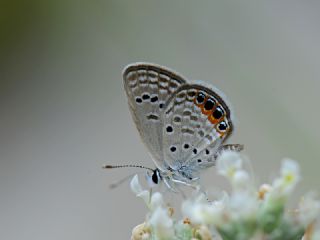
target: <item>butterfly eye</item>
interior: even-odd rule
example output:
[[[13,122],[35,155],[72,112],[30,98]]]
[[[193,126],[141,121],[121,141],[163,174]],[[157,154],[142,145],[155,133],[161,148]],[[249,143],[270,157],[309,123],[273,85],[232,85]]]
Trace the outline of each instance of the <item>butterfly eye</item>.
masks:
[[[224,132],[227,128],[228,126],[226,122],[224,121],[223,121],[219,123],[218,128],[220,131]]]
[[[204,109],[208,111],[213,109],[214,105],[215,105],[215,101],[211,98],[209,98],[206,102],[204,106]]]
[[[220,119],[223,115],[224,113],[221,107],[218,107],[213,111],[212,116],[216,119]]]
[[[153,171],[151,178],[153,184],[158,184],[161,180],[161,176],[159,170],[157,170],[157,169]]]
[[[200,104],[204,102],[205,98],[205,94],[201,92],[199,92],[197,97],[196,100],[198,104]]]

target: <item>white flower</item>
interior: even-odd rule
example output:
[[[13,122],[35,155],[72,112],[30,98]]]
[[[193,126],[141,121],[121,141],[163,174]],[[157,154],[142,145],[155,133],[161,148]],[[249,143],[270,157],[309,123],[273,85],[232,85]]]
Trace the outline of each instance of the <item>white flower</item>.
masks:
[[[302,200],[299,205],[299,214],[298,216],[300,221],[304,226],[308,226],[310,224],[319,217],[320,211],[320,201],[318,200],[316,200],[316,194],[313,192],[309,192],[311,193],[306,194],[304,198]]]
[[[217,160],[217,170],[219,174],[228,178],[234,189],[235,190],[243,190],[247,191],[248,190],[252,190],[252,181],[247,171],[246,171],[242,168],[243,162],[243,161],[240,154],[234,151],[224,151]]]
[[[231,215],[233,220],[238,220],[244,218],[253,218],[257,213],[259,205],[257,200],[256,195],[248,191],[237,191],[232,194],[230,198],[229,208],[228,211],[230,211],[230,215]]]
[[[151,227],[153,232],[157,238],[155,238],[161,240],[168,239],[172,239],[174,236],[174,232],[173,221],[170,217],[168,213],[167,209],[161,207],[157,207],[152,214],[148,222],[149,223]]]
[[[285,179],[288,183],[293,183],[293,184],[297,183],[300,179],[300,169],[298,163],[290,159],[284,159],[282,163],[281,172],[281,174]]]
[[[209,230],[205,225],[201,225],[195,232],[195,235],[199,237],[202,240],[213,240],[212,235],[212,234]],[[197,237],[196,239],[198,239]]]
[[[146,240],[150,239],[150,237],[151,233],[149,228],[147,227],[145,223],[143,223],[133,228],[132,233],[131,240]]]
[[[149,191],[145,190],[144,191],[141,185],[140,186],[139,180],[137,175],[135,175],[131,181],[130,184],[131,189],[136,195],[138,197],[142,198],[147,205],[149,205],[150,195]]]
[[[183,202],[182,207],[182,211],[184,215],[190,219],[192,223],[199,224],[217,224],[221,222],[222,221],[222,217],[221,216],[223,213],[225,205],[225,202],[227,198],[225,194],[221,200],[215,201],[210,203],[207,199],[204,194],[201,193],[196,197]]]
[[[267,184],[262,184],[259,189],[258,194],[258,199],[263,200],[265,199],[265,197],[272,189],[271,185]]]
[[[232,183],[233,187],[237,190],[248,190],[252,184],[250,181],[251,180],[248,173],[244,170],[240,169],[235,172],[233,177],[232,179]]]
[[[139,182],[138,175],[135,175],[132,179],[130,183],[130,187],[131,189],[136,195],[142,192],[143,191],[142,187]]]
[[[164,204],[162,195],[158,192],[151,194],[151,192],[143,189],[139,182],[138,176],[136,174],[131,181],[130,184],[131,189],[136,195],[138,197],[142,198],[147,206],[150,210],[151,211],[155,210],[158,206],[163,206]]]
[[[218,173],[228,178],[232,186],[232,191],[229,196],[224,191],[221,199],[210,202],[204,193],[198,189],[193,196],[182,203],[182,213],[185,221],[172,220],[173,210],[167,207],[161,193],[144,190],[141,186],[137,176],[133,178],[130,184],[132,190],[136,195],[144,200],[149,209],[145,223],[136,227],[132,233],[132,240],[159,240],[190,239],[195,240],[200,239],[207,240],[227,238],[232,239],[277,239],[294,239],[304,234],[304,240],[315,240],[320,239],[320,232],[317,225],[320,215],[320,201],[316,200],[314,192],[307,194],[302,200],[297,211],[292,214],[287,213],[289,196],[301,178],[298,164],[292,160],[288,159],[283,160],[279,177],[273,181],[273,185],[265,184],[261,185],[258,191],[254,190],[251,176],[243,167],[243,162],[239,154],[234,152],[224,152],[217,162]]]
[[[158,207],[164,206],[164,203],[163,198],[161,193],[157,192],[153,193],[155,194],[152,194],[150,202],[148,205],[149,209],[152,211],[153,211]]]
[[[237,152],[231,151],[225,151],[221,153],[217,160],[217,169],[218,173],[224,176],[228,177],[232,177],[236,171],[242,168],[242,160],[240,156]]]
[[[294,189],[296,185],[300,179],[300,174],[299,165],[294,161],[290,159],[285,159],[282,161],[281,172],[281,176],[273,182],[273,189],[272,193],[275,193],[275,195],[281,196],[283,195],[288,196]]]

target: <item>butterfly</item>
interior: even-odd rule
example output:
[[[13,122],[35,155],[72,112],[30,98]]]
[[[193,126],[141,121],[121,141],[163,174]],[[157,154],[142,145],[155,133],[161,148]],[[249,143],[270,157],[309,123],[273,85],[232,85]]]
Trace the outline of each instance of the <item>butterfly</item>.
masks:
[[[146,146],[156,166],[154,169],[136,165],[106,165],[105,168],[138,167],[150,170],[149,183],[158,184],[163,181],[169,189],[176,191],[176,184],[181,184],[189,186],[196,186],[199,182],[201,171],[215,165],[217,157],[225,150],[240,151],[244,148],[242,144],[224,144],[234,130],[233,114],[220,91],[216,88],[202,82],[191,82],[179,74],[167,68],[155,64],[138,62],[126,66],[123,71],[123,79],[129,107],[133,119],[143,142]]]

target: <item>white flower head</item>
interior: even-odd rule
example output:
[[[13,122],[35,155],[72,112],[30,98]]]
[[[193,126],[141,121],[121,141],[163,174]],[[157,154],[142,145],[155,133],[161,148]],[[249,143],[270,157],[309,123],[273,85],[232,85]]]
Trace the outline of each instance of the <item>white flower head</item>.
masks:
[[[320,201],[316,199],[316,194],[313,192],[309,192],[311,193],[306,194],[304,198],[301,201],[299,205],[299,213],[298,218],[299,216],[299,221],[305,226],[307,226],[317,219],[318,217],[319,219],[320,209]]]
[[[143,223],[133,228],[132,233],[131,240],[149,240],[151,235],[150,229],[147,227],[145,223]]]
[[[271,185],[267,184],[262,184],[259,189],[258,192],[258,199],[263,200],[265,199],[265,197],[272,189]]]
[[[164,204],[163,198],[161,194],[162,193],[156,192],[152,194],[151,193],[151,192],[143,189],[139,182],[138,176],[136,174],[131,181],[130,184],[131,190],[135,193],[137,197],[142,198],[147,206],[150,210],[150,211],[154,211],[157,207],[165,205]]]
[[[157,208],[165,205],[164,204],[164,203],[162,194],[158,192],[156,192],[152,194],[149,205],[149,209],[152,211],[153,211]]]
[[[253,184],[249,181],[251,180],[248,173],[244,170],[240,169],[235,172],[233,177],[232,180],[232,184],[235,189],[240,190],[248,190],[248,188]]]
[[[190,219],[192,223],[199,224],[219,224],[222,219],[221,215],[222,215],[224,210],[226,198],[225,195],[222,199],[217,201],[209,202],[208,201],[206,197],[203,193],[200,194],[192,199],[186,200],[188,201],[183,202],[182,207],[182,211],[184,215]]]
[[[280,172],[280,176],[273,181],[272,185],[262,184],[257,192],[253,189],[252,178],[250,174],[243,168],[243,160],[237,152],[226,151],[217,159],[217,169],[220,174],[226,177],[231,183],[232,187],[232,191],[229,196],[225,192],[221,199],[210,202],[205,194],[198,189],[195,195],[182,203],[182,213],[185,221],[177,221],[173,220],[172,209],[166,207],[161,193],[157,192],[151,194],[151,191],[144,190],[139,181],[138,176],[134,176],[130,184],[132,190],[136,195],[144,200],[149,209],[145,224],[136,227],[132,233],[132,240],[143,240],[204,239],[208,240],[227,237],[229,239],[273,239],[275,235],[279,239],[287,238],[287,236],[300,237],[305,234],[303,239],[314,240],[320,239],[320,232],[317,226],[320,219],[320,201],[316,200],[315,193],[308,193],[302,200],[297,211],[292,214],[287,214],[287,205],[289,197],[301,177],[299,167],[295,161],[288,159],[283,160]]]
[[[257,213],[259,205],[259,203],[257,199],[255,194],[249,191],[238,191],[234,193],[230,196],[230,200],[228,212],[229,210],[233,220],[238,220],[244,218],[250,218],[254,217]]]
[[[197,236],[202,240],[212,240],[216,238],[212,238],[212,234],[206,225],[201,225],[197,230],[196,228],[195,235]],[[196,238],[194,239],[199,239],[197,238]]]
[[[286,181],[291,182],[297,183],[300,179],[300,169],[298,163],[293,160],[289,159],[284,159],[282,162],[281,171],[281,175],[286,178]]]
[[[134,176],[131,181],[130,183],[130,187],[131,189],[136,195],[143,191],[142,187],[139,182],[138,175],[134,175]]]
[[[278,195],[289,195],[294,189],[296,185],[299,181],[301,177],[300,176],[300,171],[298,163],[290,159],[285,159],[282,161],[281,172],[281,176],[273,182],[273,189],[272,193],[274,193]]]
[[[142,198],[147,205],[149,204],[150,195],[149,191],[143,189],[139,182],[138,175],[135,175],[132,179],[130,183],[131,190],[137,195],[135,196]]]
[[[240,170],[242,167],[242,160],[239,153],[238,153],[234,151],[223,151],[217,160],[217,170],[219,174],[228,178],[232,178],[237,170]]]
[[[174,236],[174,232],[173,221],[170,217],[168,213],[167,209],[161,207],[157,207],[153,212],[148,222],[150,225],[154,234],[155,234],[156,238],[160,240],[165,239],[172,239]]]

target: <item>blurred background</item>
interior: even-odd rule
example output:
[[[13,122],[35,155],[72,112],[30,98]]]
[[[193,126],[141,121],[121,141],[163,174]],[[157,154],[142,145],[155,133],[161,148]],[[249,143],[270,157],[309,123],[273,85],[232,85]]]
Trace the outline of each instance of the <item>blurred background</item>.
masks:
[[[224,92],[232,103],[238,120],[237,129],[230,141],[245,144],[245,154],[250,158],[258,183],[269,181],[278,174],[281,160],[287,156],[300,162],[303,180],[299,185],[297,195],[312,189],[320,190],[319,177],[320,155],[319,151],[320,131],[318,125],[320,121],[319,101],[320,75],[320,2],[291,0],[246,1],[138,0],[73,0],[39,1],[0,0],[0,116],[0,238],[8,240],[15,239],[49,240],[54,239],[129,239],[132,227],[144,221],[146,209],[142,202],[132,194],[127,183],[112,191],[107,188],[109,184],[135,171],[131,169],[106,172],[100,168],[105,163],[121,164],[134,163],[154,167],[141,141],[130,116],[122,83],[121,71],[126,64],[138,61],[154,62],[174,69],[190,79],[201,79],[213,84]],[[219,187],[222,181],[213,168],[204,173],[205,185]]]

